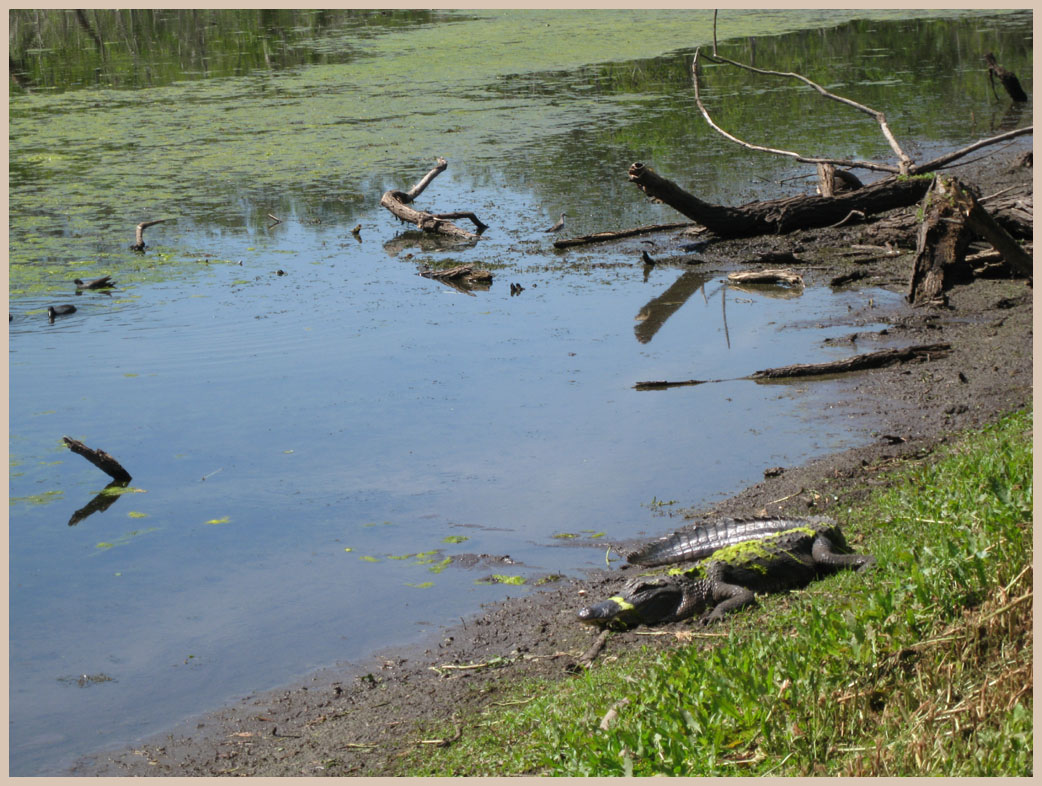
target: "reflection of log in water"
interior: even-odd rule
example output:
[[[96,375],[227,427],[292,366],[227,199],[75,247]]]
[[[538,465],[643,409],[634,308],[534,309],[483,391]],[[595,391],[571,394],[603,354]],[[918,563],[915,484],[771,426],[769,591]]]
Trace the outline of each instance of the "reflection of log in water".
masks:
[[[83,507],[74,512],[69,521],[67,526],[74,526],[94,513],[103,512],[109,508],[121,495],[114,492],[128,487],[129,481],[114,481],[107,486]]]
[[[709,280],[710,276],[703,273],[689,271],[684,273],[662,294],[649,302],[641,309],[636,318],[639,322],[635,327],[636,338],[641,343],[648,343],[669,318],[684,304],[689,297]]]

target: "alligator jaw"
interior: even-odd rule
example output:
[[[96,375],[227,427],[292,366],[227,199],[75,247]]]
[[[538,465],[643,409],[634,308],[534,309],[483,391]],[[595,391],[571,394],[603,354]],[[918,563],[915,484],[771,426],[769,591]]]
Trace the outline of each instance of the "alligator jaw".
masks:
[[[681,583],[672,578],[650,578],[638,577],[627,582],[616,595],[595,605],[584,608],[577,614],[581,621],[602,626],[623,627],[639,624],[651,624],[673,620],[684,602],[685,594]]]

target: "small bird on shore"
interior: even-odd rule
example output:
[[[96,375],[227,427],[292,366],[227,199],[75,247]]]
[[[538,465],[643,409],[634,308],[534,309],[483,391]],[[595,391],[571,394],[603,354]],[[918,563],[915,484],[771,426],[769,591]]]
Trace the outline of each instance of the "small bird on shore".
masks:
[[[49,319],[52,323],[56,316],[68,315],[73,313],[77,310],[75,306],[66,304],[67,305],[51,306],[48,307],[48,313]]]
[[[557,232],[563,229],[564,225],[564,220],[567,215],[566,213],[562,212],[558,221],[551,227],[544,232],[547,233],[552,233]]]
[[[646,250],[642,250],[641,254],[644,264],[648,266],[653,266],[658,262],[650,256]]]
[[[79,279],[74,279],[74,283],[78,289],[100,289],[111,288],[115,286],[116,282],[111,279],[111,276],[104,276],[97,279],[86,281]]]

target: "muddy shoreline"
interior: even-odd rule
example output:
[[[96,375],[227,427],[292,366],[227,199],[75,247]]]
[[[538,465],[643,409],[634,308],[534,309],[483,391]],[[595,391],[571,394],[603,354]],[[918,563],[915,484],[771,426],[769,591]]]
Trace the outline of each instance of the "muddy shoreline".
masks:
[[[569,679],[569,669],[593,643],[597,633],[575,622],[583,591],[594,597],[617,585],[626,575],[615,569],[594,572],[580,580],[564,580],[487,607],[452,629],[433,632],[424,642],[376,654],[360,662],[322,670],[300,684],[252,696],[127,749],[94,755],[77,763],[67,774],[95,776],[240,775],[394,775],[404,755],[426,740],[453,736],[453,718],[495,702],[506,686],[530,677]],[[956,432],[990,423],[1005,413],[1032,403],[1033,292],[1024,280],[996,276],[951,289],[948,308],[877,308],[871,304],[841,322],[851,328],[845,338],[858,352],[928,343],[949,342],[949,354],[926,361],[831,377],[834,413],[875,424],[866,444],[776,473],[709,509],[685,509],[681,514],[837,513],[857,503],[877,485],[879,472],[902,458],[927,455]],[[809,261],[799,270],[808,286],[826,285],[837,276],[857,271],[866,274],[847,286],[875,286],[905,292],[912,258],[905,241],[900,254],[861,264],[835,252],[866,241],[864,227],[854,226],[714,244],[704,263],[715,273],[729,273],[743,257],[765,251],[794,251]],[[957,170],[959,177],[989,193],[1017,184],[1031,184],[1031,168],[1010,168],[1016,153],[1005,152]],[[601,657],[628,649],[674,647],[673,637],[629,633],[613,636]],[[657,239],[657,250],[668,258],[691,239],[676,235]],[[678,515],[661,520],[661,534],[684,524]],[[858,324],[888,323],[885,331],[859,332]],[[814,379],[777,384],[815,385]],[[669,389],[639,395],[671,395]],[[672,495],[683,502],[683,488]]]

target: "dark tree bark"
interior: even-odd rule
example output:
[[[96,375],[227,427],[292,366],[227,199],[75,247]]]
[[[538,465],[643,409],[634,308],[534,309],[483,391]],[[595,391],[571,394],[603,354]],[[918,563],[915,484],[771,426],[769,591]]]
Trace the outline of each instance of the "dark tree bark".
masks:
[[[1016,273],[1028,277],[1032,275],[1032,258],[980,205],[972,191],[955,178],[938,176],[935,186],[925,198],[923,208],[923,221],[918,234],[918,241],[907,297],[910,303],[945,302],[945,291],[954,284],[972,280],[973,268],[966,255],[967,248],[973,236],[979,236],[988,241]]]

